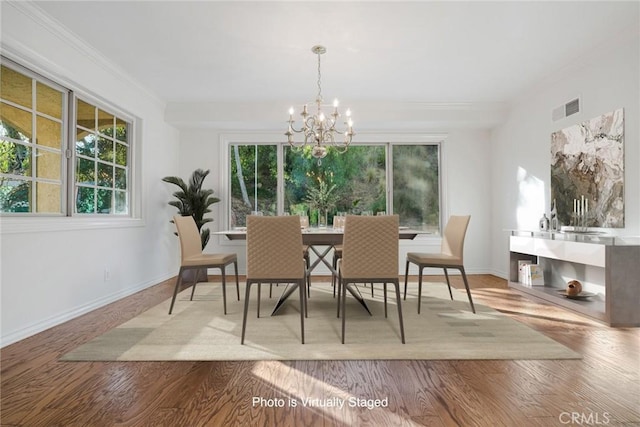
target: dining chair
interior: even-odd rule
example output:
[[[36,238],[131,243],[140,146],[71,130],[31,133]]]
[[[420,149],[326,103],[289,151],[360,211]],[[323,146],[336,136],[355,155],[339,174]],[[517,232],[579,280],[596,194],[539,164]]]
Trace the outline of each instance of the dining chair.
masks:
[[[222,279],[222,289],[224,314],[227,314],[226,295],[226,267],[233,262],[235,273],[237,298],[240,299],[237,263],[237,255],[234,253],[224,253],[206,254],[202,252],[202,246],[200,234],[194,219],[191,215],[187,216],[176,215],[172,218],[176,227],[180,242],[181,254],[181,263],[169,311],[171,315],[178,292],[182,284],[183,278],[183,272],[191,270],[195,270],[195,276],[190,299],[193,300],[198,277],[199,270],[210,268],[220,268]]]
[[[291,283],[298,287],[300,297],[300,313],[301,341],[304,345],[304,320],[306,313],[306,288],[305,283],[307,274],[304,261],[301,256],[303,248],[301,228],[299,218],[292,216],[248,216],[247,221],[247,265],[246,284],[242,330],[241,344],[244,344],[251,286],[258,283],[257,317],[260,317],[260,289],[261,283]]]
[[[338,267],[339,276],[338,281],[338,308],[341,312],[342,322],[342,343],[345,344],[346,314],[346,292],[348,286],[363,282],[384,284],[384,296],[385,318],[387,314],[387,284],[391,283],[395,285],[397,307],[401,337],[401,343],[405,343],[399,280],[398,275],[398,259],[399,243],[398,239],[399,219],[397,215],[387,216],[347,216],[345,222],[342,255]]]
[[[420,313],[423,270],[428,267],[435,268],[443,268],[451,299],[453,298],[448,272],[447,270],[451,268],[459,270],[461,273],[468,297],[472,312],[476,313],[464,267],[463,257],[465,237],[468,226],[470,220],[470,216],[466,216],[451,216],[446,224],[443,234],[440,253],[423,253],[411,252],[407,254],[406,261],[404,291],[404,298],[406,301],[408,272],[410,263],[416,264],[419,270],[418,287],[418,313]]]
[[[309,272],[310,266],[310,262],[309,245],[303,245],[302,252],[303,258],[305,262],[306,267],[308,276],[306,280],[307,286],[307,297],[310,297],[310,287],[311,283]],[[308,228],[309,221],[307,216],[300,216],[300,224],[302,230]],[[269,297],[272,297],[273,284],[271,282],[269,290]],[[276,286],[278,285],[276,282]]]

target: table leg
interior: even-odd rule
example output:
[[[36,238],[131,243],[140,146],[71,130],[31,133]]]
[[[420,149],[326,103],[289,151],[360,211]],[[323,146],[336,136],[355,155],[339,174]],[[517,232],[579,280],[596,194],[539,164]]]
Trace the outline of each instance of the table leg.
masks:
[[[333,274],[337,275],[338,273],[326,259],[326,257],[334,246],[327,246],[325,250],[320,253],[313,244],[308,247],[316,254],[317,258],[310,266],[308,274],[321,262],[325,264]],[[275,315],[282,306],[287,298],[297,289],[298,284],[288,284],[287,287],[277,302],[271,315]],[[347,285],[347,289],[371,316],[371,313],[363,298],[356,289],[354,290],[352,285]]]

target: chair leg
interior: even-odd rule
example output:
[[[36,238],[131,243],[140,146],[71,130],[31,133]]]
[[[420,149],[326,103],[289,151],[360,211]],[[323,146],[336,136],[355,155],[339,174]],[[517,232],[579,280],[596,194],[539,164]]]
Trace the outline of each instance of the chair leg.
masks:
[[[448,288],[450,295],[451,300],[453,300],[453,298],[452,291],[448,274],[447,269],[448,268],[443,268],[446,280],[448,287]]]
[[[405,271],[404,290],[404,300],[406,300],[407,290],[408,276],[409,264],[409,260],[407,260],[406,263]]]
[[[373,299],[374,296],[374,290],[373,283],[370,283],[371,287],[371,295]]]
[[[223,310],[225,315],[227,314],[226,293],[226,274],[225,267],[224,265],[220,267],[222,279],[222,284],[223,304]]]
[[[386,281],[383,285],[384,301],[384,310],[385,318],[387,318],[387,284]],[[372,286],[373,288],[373,284],[372,282]]]
[[[238,271],[237,260],[233,262],[234,266],[235,277],[236,283],[237,296],[237,300],[240,301],[240,293],[239,286]]]
[[[424,267],[418,265],[419,269],[418,288],[418,314],[420,314],[421,304],[421,295],[422,287],[423,271]]]
[[[345,342],[346,317],[346,283],[342,283],[342,281],[340,281],[340,287],[339,291],[341,291],[341,296],[342,302],[341,300],[342,321],[342,344],[346,343]]]
[[[299,283],[300,303],[300,314],[301,336],[301,342],[303,345],[305,341],[304,330],[304,319],[306,316],[306,287],[304,282]]]
[[[196,286],[198,282],[198,280],[200,273],[200,269],[196,269],[195,272],[195,276],[194,281],[192,286],[192,290],[191,294],[190,299],[192,302],[194,295]]]
[[[334,299],[336,296],[336,284],[337,278],[335,274],[332,274],[332,279],[333,295]],[[336,256],[334,251],[334,253],[332,263],[332,265],[333,269],[337,271],[337,262],[338,258]]]
[[[309,295],[305,294],[304,303],[304,311],[305,317],[308,317],[308,296]],[[304,278],[306,284],[310,279],[310,276],[308,272],[305,272],[305,276]],[[308,291],[308,283],[306,286]]]
[[[342,287],[341,276],[339,273],[337,280],[338,292],[337,311],[337,317],[340,318],[341,302],[341,295],[342,295],[341,291]]]
[[[466,274],[463,266],[462,266],[458,269],[461,271],[463,279],[467,293],[472,311],[474,314],[476,313],[474,305],[472,299],[472,297]]]
[[[182,283],[182,276],[184,269],[182,266],[179,270],[178,277],[177,277],[174,291],[172,299],[170,306],[169,313],[167,314],[171,314],[176,298],[179,289]]]
[[[397,305],[398,309],[399,323],[401,334],[401,341],[404,345],[405,343],[405,336],[404,332],[403,319],[401,306],[400,289],[399,283],[396,280],[395,285],[395,286]]]
[[[245,298],[243,314],[242,332],[241,337],[241,344],[244,344],[246,328],[247,317],[248,313],[248,309],[250,293],[250,287],[252,283],[247,281],[246,284]]]
[[[310,298],[310,286],[311,282],[310,277],[311,277],[309,269],[310,269],[310,260],[308,255],[306,258],[305,256],[305,261],[306,269],[309,273],[307,277],[306,278],[306,285],[307,289],[306,298]]]
[[[257,310],[257,318],[261,317],[260,316],[260,310],[261,292],[261,284],[262,283],[258,282],[258,291]]]

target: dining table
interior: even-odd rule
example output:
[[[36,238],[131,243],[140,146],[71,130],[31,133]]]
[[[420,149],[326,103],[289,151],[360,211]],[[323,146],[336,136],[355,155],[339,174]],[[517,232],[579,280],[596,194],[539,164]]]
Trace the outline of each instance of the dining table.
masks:
[[[309,267],[307,272],[308,276],[321,262],[337,277],[338,273],[330,262],[326,258],[327,256],[336,245],[342,244],[344,232],[343,228],[323,227],[307,227],[302,229],[302,240],[317,257]],[[224,236],[227,240],[246,240],[246,227],[236,227],[233,229],[214,232],[211,234]],[[401,226],[398,231],[398,238],[401,240],[412,240],[421,234],[430,234],[430,232],[423,231]],[[272,312],[272,315],[276,314],[290,295],[296,290],[298,285],[296,284],[287,287],[278,300]],[[347,286],[347,289],[365,309],[370,315],[371,313],[362,296],[353,286]]]

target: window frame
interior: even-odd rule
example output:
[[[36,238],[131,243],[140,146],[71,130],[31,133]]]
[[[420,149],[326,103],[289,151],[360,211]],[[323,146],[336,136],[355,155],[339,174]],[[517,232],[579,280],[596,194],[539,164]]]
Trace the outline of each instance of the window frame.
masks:
[[[36,64],[9,53],[3,53],[0,57],[0,63],[10,68],[55,88],[62,88],[66,93],[63,107],[61,155],[62,159],[61,174],[61,185],[62,213],[40,213],[34,212],[24,213],[0,212],[0,234],[5,234],[73,230],[112,228],[141,227],[145,225],[142,206],[142,164],[141,160],[143,120],[139,117],[64,78],[53,78],[50,73]],[[77,99],[90,103],[96,107],[127,121],[127,137],[128,151],[127,176],[128,214],[88,214],[75,212],[75,164],[76,160],[75,145],[76,122],[75,105]]]
[[[439,155],[439,170],[438,179],[440,207],[439,212],[439,228],[442,233],[445,219],[448,215],[448,203],[445,189],[447,182],[445,163],[445,144],[448,134],[444,133],[394,133],[362,132],[358,134],[358,139],[363,142],[353,143],[359,145],[385,145],[387,160],[386,175],[387,189],[387,212],[393,201],[393,173],[392,169],[393,161],[392,145],[438,145]],[[222,133],[219,138],[222,153],[219,166],[222,173],[220,185],[225,193],[222,220],[223,228],[228,230],[231,226],[230,219],[231,179],[230,160],[231,146],[237,144],[260,145],[277,145],[278,172],[277,183],[277,204],[278,214],[282,214],[284,210],[284,147],[289,145],[285,142],[273,142],[282,140],[281,133],[271,132],[263,132],[259,133]],[[425,238],[440,237],[439,233]]]

